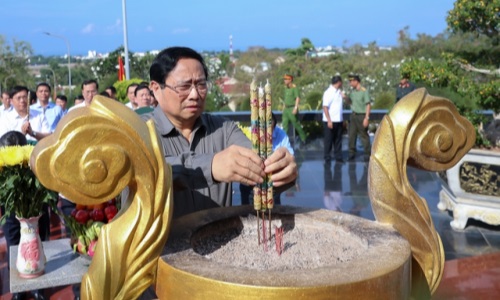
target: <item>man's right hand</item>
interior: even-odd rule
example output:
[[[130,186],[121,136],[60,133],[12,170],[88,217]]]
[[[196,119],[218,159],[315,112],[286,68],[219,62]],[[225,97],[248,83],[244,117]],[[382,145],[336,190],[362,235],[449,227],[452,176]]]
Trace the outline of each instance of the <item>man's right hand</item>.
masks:
[[[264,164],[261,158],[251,150],[240,146],[233,145],[214,155],[212,163],[212,175],[215,180],[221,182],[238,182],[252,186],[262,182],[265,175],[264,170]]]
[[[329,129],[333,129],[333,124],[330,120],[329,122],[328,120],[327,125]]]

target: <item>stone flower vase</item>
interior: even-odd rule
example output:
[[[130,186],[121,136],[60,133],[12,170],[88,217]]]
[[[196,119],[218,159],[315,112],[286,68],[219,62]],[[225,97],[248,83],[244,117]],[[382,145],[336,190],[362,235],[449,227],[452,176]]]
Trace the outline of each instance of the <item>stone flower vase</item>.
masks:
[[[32,217],[27,219],[23,218],[16,218],[19,220],[21,229],[20,234],[20,242],[18,248],[18,252],[16,266],[20,277],[25,278],[34,278],[44,274],[46,259],[43,249],[43,247],[39,233],[39,223],[38,223],[40,216],[36,217]]]

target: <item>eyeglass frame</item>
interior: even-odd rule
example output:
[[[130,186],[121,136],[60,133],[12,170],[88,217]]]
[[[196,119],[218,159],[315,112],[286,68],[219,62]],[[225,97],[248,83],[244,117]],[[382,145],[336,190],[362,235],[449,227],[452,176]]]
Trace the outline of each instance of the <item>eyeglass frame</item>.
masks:
[[[159,84],[162,89],[166,87],[178,94],[179,96],[184,97],[188,96],[191,92],[194,85],[194,88],[199,95],[202,96],[202,94],[199,90],[199,86],[198,85],[203,82],[203,81],[201,82],[191,82],[189,90],[185,90],[186,94],[183,93],[185,92],[178,91],[177,88],[181,86],[187,86],[187,84],[188,83],[174,86],[172,86],[166,83],[161,83]],[[206,95],[211,88],[212,83],[208,80],[204,80],[205,85],[206,83],[206,91],[204,95]]]

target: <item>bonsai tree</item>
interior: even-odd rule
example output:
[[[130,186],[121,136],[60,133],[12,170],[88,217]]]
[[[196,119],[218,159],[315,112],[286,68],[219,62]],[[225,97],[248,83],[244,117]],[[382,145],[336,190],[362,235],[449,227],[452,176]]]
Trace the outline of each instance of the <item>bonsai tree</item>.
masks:
[[[426,86],[448,88],[455,91],[468,101],[456,104],[462,115],[466,116],[475,126],[477,135],[476,146],[490,146],[489,141],[484,138],[482,130],[483,116],[476,110],[491,110],[496,114],[500,113],[500,14],[499,10],[500,0],[484,1],[456,0],[453,9],[448,12],[447,22],[449,31],[449,41],[448,46],[438,59],[416,58],[407,60],[401,67],[401,72],[410,74],[412,80]]]

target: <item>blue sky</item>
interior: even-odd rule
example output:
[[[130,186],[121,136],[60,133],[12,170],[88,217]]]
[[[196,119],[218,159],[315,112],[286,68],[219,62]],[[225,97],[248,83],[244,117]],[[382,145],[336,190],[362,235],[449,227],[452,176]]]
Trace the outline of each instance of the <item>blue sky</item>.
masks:
[[[158,0],[152,1],[127,0],[127,10],[128,40],[129,50],[136,52],[163,48],[176,45],[191,47],[199,51],[208,50],[229,50],[229,36],[233,35],[233,49],[247,50],[249,46],[263,46],[267,48],[294,48],[299,46],[302,38],[308,37],[316,47],[331,45],[335,46],[350,45],[357,43],[366,44],[373,41],[382,46],[397,45],[397,32],[408,25],[412,37],[419,33],[425,33],[433,36],[446,30],[446,13],[453,8],[453,0],[291,0],[285,1],[263,0],[243,1],[239,0],[181,1]],[[29,42],[37,55],[66,54],[66,47],[63,40],[47,36],[42,33],[47,32],[66,37],[70,43],[72,55],[86,54],[89,49],[108,53],[123,44],[122,0],[0,0],[0,33],[9,40],[13,38]]]

